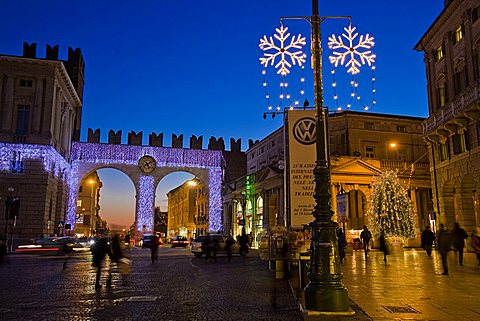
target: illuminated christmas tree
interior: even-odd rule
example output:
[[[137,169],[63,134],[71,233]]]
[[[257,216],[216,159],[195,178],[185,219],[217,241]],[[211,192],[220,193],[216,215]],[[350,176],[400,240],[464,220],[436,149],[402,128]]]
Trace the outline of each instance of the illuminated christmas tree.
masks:
[[[414,238],[416,235],[416,220],[411,201],[407,194],[406,190],[400,181],[395,171],[385,171],[375,181],[373,185],[373,190],[370,207],[368,213],[371,230],[376,237],[382,232],[388,237]]]

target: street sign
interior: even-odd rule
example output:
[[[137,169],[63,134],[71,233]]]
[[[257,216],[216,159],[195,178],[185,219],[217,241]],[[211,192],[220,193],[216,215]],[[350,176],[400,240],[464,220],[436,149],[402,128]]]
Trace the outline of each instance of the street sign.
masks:
[[[71,224],[65,224],[65,228],[66,230],[70,230],[71,228]]]
[[[61,228],[65,227],[64,226],[64,221],[59,221],[58,223],[58,227]]]

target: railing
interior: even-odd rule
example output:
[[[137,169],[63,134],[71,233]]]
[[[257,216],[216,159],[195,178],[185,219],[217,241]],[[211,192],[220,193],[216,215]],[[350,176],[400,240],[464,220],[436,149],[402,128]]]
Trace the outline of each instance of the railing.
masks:
[[[411,170],[412,163],[410,162],[399,161],[389,160],[381,160],[380,163],[380,168],[383,170],[399,170],[400,173],[409,173]],[[430,169],[430,163],[424,163],[416,162],[418,163],[414,163],[413,167],[414,173],[418,174],[422,173],[424,174],[428,174]]]
[[[467,110],[472,104],[480,99],[480,83],[475,83],[466,89],[461,95],[457,97],[452,101],[446,104],[444,107],[428,118],[422,123],[424,135],[428,133],[434,129],[452,119],[457,115]]]

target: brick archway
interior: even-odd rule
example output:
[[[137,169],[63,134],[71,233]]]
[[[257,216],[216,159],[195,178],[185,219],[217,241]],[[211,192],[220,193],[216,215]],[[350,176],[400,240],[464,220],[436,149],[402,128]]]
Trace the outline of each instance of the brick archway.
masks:
[[[126,174],[134,183],[136,194],[135,226],[138,233],[142,231],[151,232],[153,228],[155,191],[158,184],[164,176],[177,171],[187,171],[198,177],[209,188],[209,231],[217,232],[222,230],[222,213],[221,188],[223,179],[222,164],[222,152],[213,150],[201,150],[176,148],[89,143],[74,142],[72,146],[71,159],[71,168],[68,178],[69,191],[68,196],[66,221],[75,229],[76,203],[78,196],[78,189],[81,179],[89,172],[106,167],[115,168]],[[156,159],[157,169],[149,174],[144,174],[138,167],[138,160],[145,155],[149,155]]]

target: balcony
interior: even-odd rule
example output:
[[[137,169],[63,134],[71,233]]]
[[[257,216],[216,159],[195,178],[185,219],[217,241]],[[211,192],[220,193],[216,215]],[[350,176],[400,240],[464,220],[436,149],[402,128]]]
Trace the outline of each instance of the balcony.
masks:
[[[389,160],[380,160],[380,168],[383,170],[398,170],[402,174],[410,174],[412,167],[412,163],[408,162]],[[418,162],[413,165],[413,173],[416,175],[429,175],[430,171],[430,163],[422,163]]]
[[[440,126],[445,124],[460,114],[467,111],[475,106],[474,103],[480,100],[480,83],[475,83],[467,88],[465,91],[450,102],[445,105],[444,107],[428,118],[422,123],[424,135],[429,133]]]

